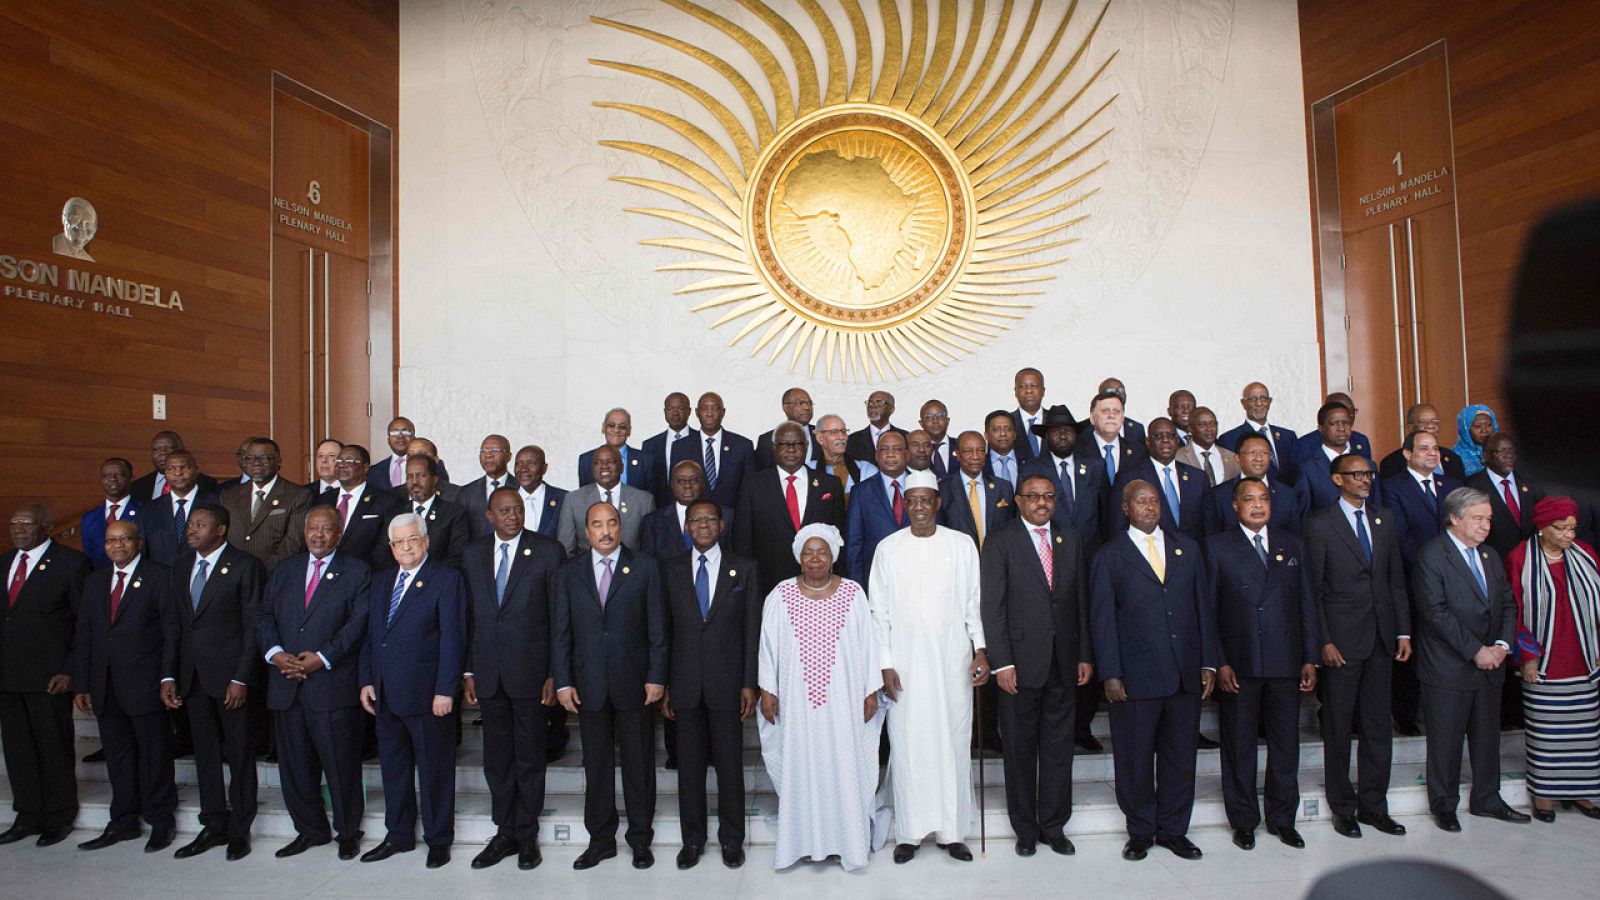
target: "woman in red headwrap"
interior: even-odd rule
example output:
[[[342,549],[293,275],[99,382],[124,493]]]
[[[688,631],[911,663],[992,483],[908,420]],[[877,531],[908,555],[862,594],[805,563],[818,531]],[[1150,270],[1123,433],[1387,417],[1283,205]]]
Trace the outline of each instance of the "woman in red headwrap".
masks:
[[[1570,808],[1575,803],[1585,816],[1600,818],[1594,799],[1600,796],[1600,576],[1593,548],[1576,540],[1577,504],[1567,496],[1551,496],[1541,499],[1532,510],[1536,533],[1506,556],[1506,565],[1518,608],[1517,657],[1521,671],[1526,728],[1527,789],[1533,801],[1535,819],[1553,822],[1555,800]]]

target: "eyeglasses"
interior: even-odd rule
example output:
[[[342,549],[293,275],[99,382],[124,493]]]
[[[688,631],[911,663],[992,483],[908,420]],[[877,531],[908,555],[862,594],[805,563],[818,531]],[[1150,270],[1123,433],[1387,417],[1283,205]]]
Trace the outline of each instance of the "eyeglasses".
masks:
[[[1354,470],[1352,471],[1343,471],[1335,474],[1342,476],[1363,480],[1369,480],[1373,478],[1375,473],[1370,470]]]
[[[411,437],[415,436],[414,430],[405,430],[391,430],[387,432],[389,437]]]
[[[135,542],[140,539],[136,537],[120,536],[108,536],[103,539],[104,544],[123,544]]]
[[[1057,496],[1055,492],[1028,492],[1017,495],[1022,499],[1031,502],[1036,502],[1048,500],[1053,501]]]
[[[362,465],[366,465],[363,461],[357,458],[339,458],[335,460],[335,466],[349,466],[353,467]]]
[[[621,431],[631,431],[631,423],[607,423],[603,425],[603,430],[616,432]]]
[[[266,455],[247,455],[242,457],[242,460],[247,463],[262,463],[276,460],[279,457]]]
[[[505,449],[493,447],[480,448],[479,455],[509,455],[509,451]]]
[[[926,420],[939,421],[948,420],[948,414],[941,414],[930,413],[922,416],[921,419]]]
[[[700,525],[721,523],[720,516],[708,515],[690,517],[686,519],[686,523],[690,525]]]
[[[817,434],[830,435],[834,434],[843,435],[847,435],[849,432],[847,428],[839,427],[840,428],[818,429]]]
[[[405,538],[393,539],[389,542],[392,547],[402,549],[407,549],[420,546],[426,539],[424,536],[410,536]]]

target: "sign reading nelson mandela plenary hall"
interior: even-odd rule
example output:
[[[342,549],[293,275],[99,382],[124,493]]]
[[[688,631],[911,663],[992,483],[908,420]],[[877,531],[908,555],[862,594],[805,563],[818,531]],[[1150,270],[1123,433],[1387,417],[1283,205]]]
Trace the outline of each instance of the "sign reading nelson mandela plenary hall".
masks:
[[[0,253],[0,297],[62,308],[132,318],[135,306],[149,306],[180,313],[186,311],[180,292],[135,280],[93,272],[54,261]],[[93,205],[79,196],[67,200],[62,213],[62,232],[52,238],[52,254],[68,259],[95,262],[87,249],[98,228],[98,217]]]

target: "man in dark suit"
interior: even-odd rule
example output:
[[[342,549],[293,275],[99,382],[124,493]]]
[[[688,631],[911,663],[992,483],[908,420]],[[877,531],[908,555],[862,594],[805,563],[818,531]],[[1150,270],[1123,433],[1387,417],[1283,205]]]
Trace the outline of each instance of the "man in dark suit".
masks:
[[[987,448],[983,436],[974,431],[967,431],[959,438],[956,458],[958,465],[956,474],[940,483],[939,524],[966,533],[980,550],[986,538],[1001,526],[1015,518],[1017,514],[1015,495],[1009,482],[985,474],[983,467],[987,454]]]
[[[877,545],[886,536],[911,524],[905,508],[903,494],[906,483],[907,444],[904,434],[888,432],[877,441],[876,456],[878,473],[865,479],[855,493],[847,511],[845,532],[846,538],[845,555],[846,575],[859,584],[866,584]]]
[[[1156,487],[1162,499],[1162,516],[1161,527],[1165,530],[1178,532],[1197,542],[1203,539],[1202,502],[1207,485],[1205,473],[1196,468],[1177,461],[1178,440],[1175,426],[1170,419],[1157,418],[1150,421],[1147,437],[1148,455],[1121,468],[1111,490],[1115,494],[1132,481],[1141,480]],[[1107,533],[1115,535],[1126,531],[1127,522],[1119,508],[1111,512]]]
[[[573,867],[583,871],[616,854],[617,812],[615,806],[616,759],[620,750],[628,827],[626,833],[635,868],[649,868],[655,862],[651,848],[655,804],[654,729],[655,705],[663,696],[668,670],[668,649],[659,576],[655,559],[623,546],[621,520],[616,508],[604,503],[592,503],[585,509],[586,549],[562,568],[552,622],[552,664],[559,703],[579,719],[586,779],[584,819],[590,842]]]
[[[705,497],[705,485],[700,464],[692,460],[682,460],[673,467],[671,480],[671,494],[665,506],[659,507],[643,519],[640,529],[639,549],[659,560],[689,552],[692,542],[686,524],[689,503]],[[734,516],[733,508],[719,506],[719,521],[725,529],[729,527]],[[726,530],[719,542],[726,547],[728,534]]]
[[[1373,455],[1373,449],[1369,438],[1354,428],[1358,410],[1349,394],[1341,392],[1327,394],[1324,404],[1336,404],[1344,407],[1348,412],[1350,421],[1347,436],[1347,446],[1343,451],[1356,453],[1376,462]],[[1315,454],[1319,447],[1327,445],[1327,433],[1320,436],[1315,432],[1308,432],[1297,439],[1294,457],[1297,461]],[[1319,431],[1322,430],[1319,415]]]
[[[559,535],[559,525],[567,491],[547,483],[543,480],[547,470],[546,455],[540,446],[528,445],[518,451],[515,459],[514,476],[519,494],[524,503],[524,524],[527,529],[553,539]]]
[[[1169,394],[1167,416],[1172,422],[1177,433],[1180,448],[1188,445],[1191,441],[1192,429],[1191,417],[1196,410],[1196,398],[1190,390],[1180,389]]]
[[[1110,707],[1117,801],[1127,820],[1129,838],[1122,853],[1126,860],[1142,860],[1154,843],[1186,860],[1200,859],[1201,851],[1186,837],[1194,801],[1196,752],[1201,702],[1213,692],[1218,653],[1212,606],[1205,594],[1205,571],[1199,545],[1182,534],[1161,530],[1162,503],[1159,491],[1146,481],[1132,481],[1123,488],[1121,504],[1130,528],[1112,536],[1096,555],[1092,568],[1091,617],[1094,653]]]
[[[1066,405],[1057,405],[1045,410],[1041,422],[1034,426],[1043,440],[1044,453],[1023,466],[1023,477],[1042,475],[1050,479],[1056,490],[1053,520],[1059,528],[1076,530],[1083,543],[1086,559],[1091,559],[1102,540],[1101,517],[1109,487],[1105,479],[1103,461],[1096,457],[1079,457],[1075,455],[1078,438],[1075,418]]]
[[[504,435],[490,434],[482,440],[478,454],[478,460],[484,474],[463,486],[456,501],[466,510],[470,539],[482,538],[493,530],[485,514],[490,496],[501,487],[514,487],[514,480],[509,468],[513,462],[509,441]]]
[[[1042,373],[1036,368],[1029,367],[1018,370],[1014,376],[1014,394],[1019,406],[1010,413],[1017,440],[1016,451],[1019,461],[1024,464],[1044,454],[1045,449],[1042,432],[1034,431],[1034,426],[1041,424],[1044,416],[1042,405],[1045,389]]]
[[[1411,617],[1396,523],[1388,510],[1370,501],[1374,465],[1362,455],[1350,453],[1339,456],[1331,465],[1332,479],[1341,494],[1336,502],[1307,516],[1304,536],[1306,561],[1320,616],[1323,700],[1322,729],[1326,763],[1325,790],[1336,833],[1353,838],[1361,837],[1360,824],[1367,824],[1386,834],[1402,835],[1406,829],[1388,815],[1387,799],[1392,755],[1392,661],[1404,662],[1412,657]],[[1352,727],[1359,708],[1359,793],[1350,783],[1349,766]]]
[[[195,763],[201,798],[201,833],[189,844],[177,851],[177,858],[188,858],[226,844],[228,860],[241,859],[250,852],[250,833],[256,812],[257,774],[246,698],[261,666],[256,619],[267,576],[266,568],[256,557],[227,543],[231,516],[222,505],[200,505],[188,518],[188,550],[172,570],[163,654],[161,700],[169,709],[186,708],[193,736]],[[226,791],[223,781],[224,762],[230,772]]]
[[[72,719],[72,647],[84,581],[92,566],[84,555],[49,538],[54,522],[46,506],[32,503],[18,508],[10,518],[10,531],[15,549],[0,556],[9,599],[0,612],[0,739],[17,816],[12,826],[0,835],[0,844],[12,843],[37,834],[39,847],[58,843],[69,835],[78,810]]]
[[[690,504],[686,521],[693,547],[659,563],[670,674],[662,713],[676,723],[679,770],[679,800],[683,847],[676,860],[680,870],[696,865],[708,839],[706,777],[708,763],[716,766],[718,786],[718,840],[724,865],[737,869],[744,861],[743,721],[754,712],[757,696],[757,664],[763,596],[757,593],[756,562],[724,551],[718,543],[723,530],[720,507],[705,497]]]
[[[1427,402],[1411,406],[1406,412],[1405,429],[1407,436],[1419,432],[1426,432],[1439,438],[1441,423],[1437,408]],[[1434,471],[1434,475],[1448,475],[1461,484],[1466,478],[1464,467],[1458,455],[1440,443],[1439,448],[1439,464]],[[1402,449],[1397,449],[1379,461],[1379,477],[1384,480],[1404,473],[1408,465]]]
[[[137,527],[129,520],[112,521],[103,542],[109,565],[90,574],[85,582],[73,650],[75,705],[81,714],[96,716],[112,792],[109,820],[101,835],[80,845],[81,849],[96,850],[141,836],[140,817],[152,827],[146,853],[169,847],[174,837],[177,799],[169,722],[159,694],[164,617],[168,614],[169,569],[142,557]]]
[[[310,494],[304,486],[279,477],[281,457],[278,445],[271,438],[253,437],[247,441],[243,461],[251,482],[231,485],[221,493],[221,505],[228,510],[230,521],[234,526],[227,531],[230,544],[255,556],[270,570],[278,561],[301,551],[303,538],[303,518],[311,502]]]
[[[1317,415],[1318,430],[1302,437],[1298,443],[1294,464],[1297,491],[1301,496],[1300,503],[1309,514],[1337,504],[1342,494],[1332,477],[1332,461],[1343,454],[1354,454],[1370,459],[1370,454],[1357,451],[1351,436],[1352,417],[1348,407],[1336,401],[1330,401],[1319,408]],[[1380,484],[1371,483],[1369,496],[1372,501],[1381,505],[1383,500]]]
[[[922,430],[928,434],[932,446],[929,467],[937,479],[941,482],[959,468],[955,457],[957,449],[957,438],[949,436],[949,410],[943,402],[935,399],[924,402],[919,413],[919,424]]]
[[[407,502],[395,512],[410,511],[426,520],[431,557],[450,568],[460,569],[462,557],[470,538],[466,511],[461,505],[443,498],[438,492],[438,463],[425,456],[414,456],[407,461]],[[382,559],[374,562],[377,570],[388,570],[394,567],[393,557],[386,548],[379,547]]]
[[[1300,539],[1291,532],[1270,529],[1270,492],[1261,480],[1248,476],[1236,482],[1234,505],[1239,525],[1209,537],[1206,549],[1208,595],[1214,605],[1221,652],[1218,673],[1223,797],[1235,844],[1247,851],[1255,846],[1254,829],[1263,821],[1256,788],[1258,734],[1267,738],[1266,830],[1289,847],[1304,848],[1304,841],[1293,825],[1298,807],[1299,715],[1302,694],[1315,690],[1320,653],[1319,616]]]
[[[987,477],[1003,480],[1015,491],[1020,484],[1020,473],[1022,461],[1018,449],[1020,439],[1010,414],[1002,410],[993,410],[985,416],[984,436],[988,449],[984,472]]]
[[[416,428],[411,419],[401,416],[391,420],[387,429],[387,442],[392,454],[371,467],[368,473],[369,486],[379,492],[391,490],[404,483],[404,466],[411,440],[416,436]]]
[[[437,447],[431,440],[421,437],[412,438],[409,445],[406,460],[407,464],[413,458],[426,458],[432,460],[436,468],[436,492],[445,500],[455,504],[458,500],[460,487],[450,482],[446,466],[440,457]],[[408,497],[408,490],[404,480],[404,466],[402,466],[402,482],[387,492],[403,506]]]
[[[699,431],[688,426],[688,419],[691,407],[689,397],[681,392],[672,392],[663,401],[663,414],[667,429],[643,441],[642,450],[653,458],[658,469],[653,475],[654,496],[658,510],[671,500],[670,476],[673,465],[673,451],[679,441],[693,438],[698,447]]]
[[[80,518],[79,535],[84,552],[95,568],[102,568],[111,564],[103,546],[107,525],[126,518],[136,523],[141,501],[129,494],[132,475],[131,463],[119,456],[104,460],[100,468],[100,482],[105,498],[101,505],[84,513]]]
[[[1436,474],[1440,458],[1437,438],[1431,432],[1416,430],[1406,436],[1402,451],[1409,465],[1396,476],[1383,479],[1382,484],[1385,499],[1396,525],[1408,580],[1414,577],[1416,556],[1420,548],[1444,531],[1443,498],[1462,484],[1450,476]],[[1393,684],[1393,712],[1396,731],[1402,735],[1415,736],[1422,733],[1417,724],[1419,690],[1413,661],[1395,664]]]
[[[1545,492],[1516,470],[1517,451],[1515,438],[1507,432],[1496,432],[1484,440],[1484,468],[1466,480],[1465,485],[1489,495],[1492,512],[1491,527],[1485,543],[1503,559],[1519,544],[1531,538],[1535,532],[1532,511]],[[1521,682],[1513,661],[1504,682],[1501,709],[1502,729],[1521,728],[1524,723]]]
[[[1239,521],[1233,503],[1233,492],[1240,478],[1253,477],[1263,482],[1268,489],[1270,512],[1269,527],[1275,530],[1302,534],[1305,513],[1300,504],[1303,497],[1281,478],[1272,473],[1271,439],[1258,433],[1252,432],[1241,436],[1236,455],[1241,475],[1237,478],[1227,480],[1208,490],[1202,500],[1202,528],[1207,536],[1233,529]]]
[[[1145,427],[1140,422],[1124,415],[1126,406],[1126,390],[1124,384],[1117,378],[1107,378],[1097,387],[1096,400],[1091,401],[1090,419],[1077,423],[1080,433],[1093,429],[1101,433],[1108,441],[1112,436],[1119,437],[1131,445],[1142,445],[1145,441]],[[1099,405],[1096,401],[1103,395],[1114,396],[1118,401],[1115,432],[1107,430],[1094,421],[1095,408]]]
[[[726,412],[719,394],[707,392],[700,397],[695,411],[701,426],[695,445],[680,440],[673,448],[673,466],[687,459],[701,463],[706,485],[707,495],[721,506],[732,508],[737,502],[740,485],[747,474],[754,471],[754,447],[747,438],[726,430],[721,426]]]
[[[186,450],[181,435],[174,431],[165,430],[155,433],[151,442],[152,471],[134,480],[130,487],[130,495],[141,502],[159,499],[170,492],[165,472],[167,458],[172,453]],[[217,480],[200,472],[196,463],[194,481],[203,491],[214,492],[218,489]]]
[[[990,534],[981,551],[981,608],[989,660],[994,667],[1003,747],[1007,806],[1019,855],[1032,856],[1040,839],[1061,855],[1075,852],[1063,829],[1071,815],[1073,742],[1077,690],[1091,681],[1093,665],[1088,619],[1087,560],[1078,534],[1055,523],[1055,482],[1041,474],[1024,477],[1019,498],[1021,519],[1008,521]]]
[[[343,443],[337,439],[325,438],[317,444],[313,459],[314,474],[312,480],[305,485],[313,498],[339,489],[339,482],[335,471],[339,454],[343,447]]]
[[[603,446],[611,447],[620,457],[619,479],[620,483],[645,492],[653,497],[656,491],[656,472],[661,462],[649,453],[628,445],[627,441],[631,434],[631,413],[619,407],[608,411],[602,422]],[[594,481],[593,466],[594,449],[581,453],[578,462],[579,488],[586,486]]]
[[[806,464],[811,465],[821,458],[821,449],[815,437],[814,404],[810,394],[803,388],[791,387],[782,394],[781,405],[785,421],[791,421],[803,426],[807,441]],[[753,471],[760,471],[776,465],[773,447],[776,433],[775,429],[759,436],[756,444]]]
[[[873,391],[866,402],[866,413],[870,427],[848,435],[846,451],[847,456],[858,463],[875,464],[877,443],[883,434],[894,432],[905,436],[906,431],[892,424],[891,418],[895,410],[895,399],[888,391]]]
[[[735,555],[755,560],[759,576],[758,587],[762,600],[780,581],[800,574],[792,549],[793,538],[803,526],[819,522],[843,528],[846,516],[845,490],[837,478],[824,471],[812,472],[805,466],[805,438],[796,424],[780,425],[774,444],[775,467],[756,473],[745,480],[734,516],[730,546]],[[836,417],[825,416],[819,428],[819,439],[828,440],[822,433]],[[842,570],[842,559],[835,569]]]
[[[619,514],[622,542],[631,548],[638,548],[643,518],[653,511],[653,497],[648,491],[620,482],[624,463],[617,449],[603,444],[590,454],[593,480],[574,491],[563,501],[557,538],[570,556],[578,556],[588,550],[585,510],[595,502],[611,503]]]
[[[143,505],[138,519],[144,555],[170,569],[187,549],[187,522],[189,514],[200,505],[218,503],[216,492],[200,487],[197,482],[198,467],[192,454],[179,449],[167,455],[163,480],[167,493]]]
[[[909,431],[907,435],[908,455],[908,468],[913,471],[927,471],[932,474],[932,463],[934,444],[932,437],[924,430],[918,428]],[[936,481],[941,479],[935,474]]]
[[[557,542],[524,528],[524,506],[515,489],[501,488],[491,498],[487,514],[493,531],[468,545],[462,562],[470,613],[470,635],[464,680],[467,703],[479,707],[483,717],[483,770],[491,792],[491,811],[497,832],[472,862],[472,868],[487,868],[516,852],[520,870],[533,869],[543,860],[537,840],[545,793],[548,710],[554,703],[554,685],[551,672],[551,615],[565,553]]]
[[[1294,450],[1298,436],[1294,431],[1269,423],[1269,413],[1273,402],[1269,391],[1263,383],[1253,382],[1243,388],[1240,403],[1246,415],[1246,421],[1220,436],[1218,444],[1238,454],[1242,437],[1249,433],[1258,433],[1268,438],[1271,457],[1269,472],[1275,480],[1292,485],[1296,477],[1293,466]]]
[[[454,693],[461,682],[467,637],[466,592],[459,572],[431,558],[426,521],[413,513],[404,513],[390,521],[388,534],[397,569],[373,579],[368,595],[368,625],[359,660],[361,706],[377,718],[377,736],[382,771],[386,834],[381,843],[361,856],[363,862],[380,861],[414,849],[419,785],[424,840],[428,846],[427,868],[448,865],[454,835],[455,759]]]
[[[382,568],[391,561],[385,530],[387,518],[404,508],[395,502],[392,492],[373,490],[368,482],[369,452],[359,444],[348,444],[343,446],[334,464],[340,490],[318,494],[312,501],[312,508],[323,507],[334,509],[339,519],[340,531],[337,549],[346,556],[362,560],[370,568]]]
[[[1423,625],[1418,651],[1418,676],[1422,684],[1422,705],[1428,726],[1426,776],[1430,808],[1440,829],[1452,832],[1461,830],[1457,814],[1463,740],[1467,743],[1472,769],[1469,813],[1516,823],[1530,822],[1530,816],[1512,809],[1500,795],[1500,709],[1505,661],[1516,638],[1516,606],[1500,555],[1483,545],[1491,528],[1490,495],[1472,488],[1460,488],[1445,497],[1448,530],[1418,551],[1412,584]]]
[[[1092,399],[1088,420],[1079,423],[1078,434],[1089,434],[1090,440],[1077,442],[1076,454],[1081,458],[1099,459],[1104,462],[1107,482],[1114,485],[1121,469],[1131,465],[1146,455],[1142,427],[1139,431],[1142,440],[1134,441],[1123,436],[1123,408],[1121,396],[1111,392],[1101,392]],[[1111,516],[1113,500],[1108,498],[1106,514],[1108,521]],[[1108,526],[1106,532],[1107,541],[1113,536]]]

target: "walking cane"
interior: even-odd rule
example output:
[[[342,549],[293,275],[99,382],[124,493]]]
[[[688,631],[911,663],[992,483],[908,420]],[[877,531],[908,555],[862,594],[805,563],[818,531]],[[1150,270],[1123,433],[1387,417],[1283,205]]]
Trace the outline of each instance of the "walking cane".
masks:
[[[975,708],[978,726],[979,799],[980,821],[980,856],[986,856],[985,773],[984,746],[984,734],[982,712],[982,689],[974,686]]]

